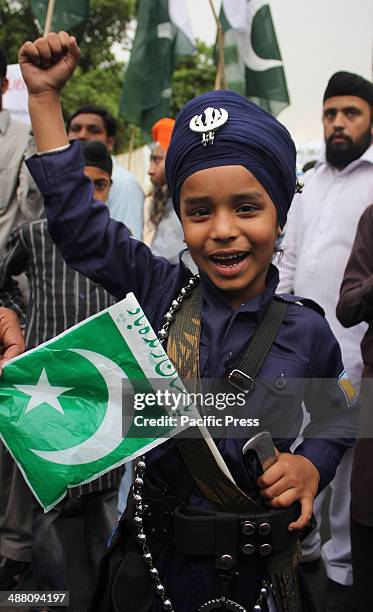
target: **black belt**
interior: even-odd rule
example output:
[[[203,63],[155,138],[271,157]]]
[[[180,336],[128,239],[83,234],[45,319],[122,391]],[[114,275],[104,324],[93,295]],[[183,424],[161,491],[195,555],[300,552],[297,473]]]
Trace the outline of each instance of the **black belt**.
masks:
[[[233,513],[204,511],[199,508],[180,505],[175,508],[173,512],[157,512],[156,504],[151,504],[151,516],[149,520],[150,533],[156,539],[169,544],[182,554],[200,556],[222,555],[229,550],[235,560],[241,555],[250,556],[255,554],[261,557],[265,557],[283,550],[294,544],[300,537],[299,531],[288,531],[288,525],[299,517],[300,511],[300,505],[296,503],[285,509],[252,513]]]

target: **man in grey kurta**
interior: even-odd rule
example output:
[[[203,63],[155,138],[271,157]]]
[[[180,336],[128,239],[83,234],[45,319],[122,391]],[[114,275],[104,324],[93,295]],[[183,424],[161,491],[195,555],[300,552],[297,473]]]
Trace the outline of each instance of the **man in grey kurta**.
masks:
[[[8,86],[8,82],[6,78],[6,60],[0,49],[0,80],[1,84],[0,93],[0,182],[1,186],[0,203],[0,252],[2,252],[12,229],[19,221],[32,220],[41,216],[43,203],[42,198],[24,163],[24,159],[35,151],[34,145],[29,126],[12,120],[9,111],[2,108],[2,98]]]

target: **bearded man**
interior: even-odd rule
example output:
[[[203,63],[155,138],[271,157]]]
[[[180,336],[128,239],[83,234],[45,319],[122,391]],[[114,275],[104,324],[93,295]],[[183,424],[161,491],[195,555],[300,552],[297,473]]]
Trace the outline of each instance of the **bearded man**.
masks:
[[[362,323],[349,329],[343,328],[336,317],[336,308],[344,272],[352,247],[359,219],[364,211],[373,201],[373,148],[372,144],[373,96],[373,84],[362,77],[348,72],[338,72],[331,77],[325,91],[323,105],[323,121],[325,144],[325,154],[305,176],[304,194],[295,197],[285,232],[283,261],[280,267],[280,292],[291,292],[311,298],[321,305],[342,350],[343,361],[349,376],[356,388],[360,387],[362,368],[360,343],[366,330],[366,324]],[[349,612],[355,610],[351,590],[344,588],[352,585],[351,550],[349,529],[350,483],[352,448],[346,454],[338,469],[332,487],[330,510],[331,539],[323,546],[322,553],[328,577],[327,600],[324,608],[326,612]],[[309,543],[305,560],[311,561],[320,557],[320,535],[316,532]]]

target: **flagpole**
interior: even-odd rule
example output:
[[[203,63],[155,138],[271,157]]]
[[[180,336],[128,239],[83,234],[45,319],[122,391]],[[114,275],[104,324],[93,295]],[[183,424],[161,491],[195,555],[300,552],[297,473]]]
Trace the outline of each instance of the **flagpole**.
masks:
[[[54,11],[55,4],[55,0],[49,0],[44,30],[43,36],[46,37],[49,33],[51,29],[52,22]]]
[[[215,81],[215,90],[218,90],[222,88],[227,88],[227,84],[225,74],[225,68],[224,45],[224,33],[220,19],[216,12],[213,4],[213,0],[209,0],[210,6],[216,23],[217,29],[217,36],[219,47],[219,58]]]

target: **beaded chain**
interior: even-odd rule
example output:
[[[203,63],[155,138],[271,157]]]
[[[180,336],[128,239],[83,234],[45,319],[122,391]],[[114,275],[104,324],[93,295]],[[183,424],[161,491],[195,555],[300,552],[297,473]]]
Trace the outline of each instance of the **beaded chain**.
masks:
[[[161,343],[165,341],[169,334],[169,328],[175,317],[175,312],[181,308],[183,300],[190,296],[191,292],[196,286],[200,279],[200,275],[198,273],[191,278],[186,286],[182,288],[179,295],[171,302],[171,306],[170,308],[163,317],[165,322],[162,327],[158,332],[158,338]]]
[[[135,478],[132,493],[135,509],[133,521],[137,531],[136,539],[138,544],[141,548],[144,561],[147,566],[150,577],[153,581],[156,592],[161,601],[162,609],[166,612],[175,612],[171,601],[166,594],[165,588],[160,579],[158,571],[154,565],[152,556],[144,529],[142,516],[148,511],[149,507],[143,503],[143,495],[144,477],[146,469],[145,456],[141,456],[135,468]],[[181,289],[180,293],[175,300],[172,301],[171,306],[164,316],[164,324],[157,334],[160,342],[163,343],[167,338],[169,334],[169,328],[175,317],[175,312],[181,308],[183,300],[189,296],[200,280],[199,274],[196,274],[189,280],[187,285]],[[209,601],[200,608],[200,612],[207,612],[210,610],[217,610],[226,604],[225,609],[234,612],[246,612],[243,608],[234,602],[220,598]],[[267,599],[272,586],[269,581],[263,580],[258,599],[257,599],[252,612],[262,612],[262,606]]]

